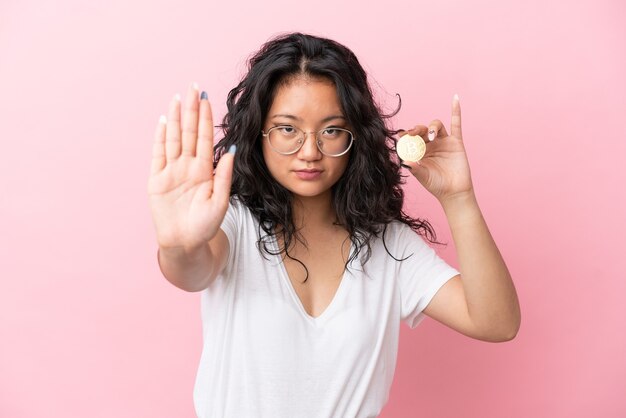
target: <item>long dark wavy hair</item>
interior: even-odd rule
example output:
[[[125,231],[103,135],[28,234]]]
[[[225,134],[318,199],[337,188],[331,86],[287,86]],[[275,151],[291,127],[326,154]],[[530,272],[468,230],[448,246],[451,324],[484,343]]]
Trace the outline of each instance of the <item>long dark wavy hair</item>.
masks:
[[[228,111],[220,126],[224,136],[215,147],[215,163],[235,143],[236,148],[231,197],[236,196],[247,206],[259,222],[257,246],[261,254],[282,255],[293,259],[303,265],[308,279],[308,270],[302,262],[290,256],[288,251],[294,238],[306,245],[294,224],[292,210],[293,194],[277,182],[269,172],[263,157],[261,131],[278,86],[298,75],[320,77],[332,82],[335,86],[344,115],[352,127],[355,139],[349,155],[348,165],[342,176],[332,188],[332,203],[337,216],[336,223],[348,230],[353,249],[344,268],[365,249],[364,264],[371,256],[371,240],[382,235],[383,243],[388,254],[395,259],[384,243],[384,236],[387,224],[394,220],[402,222],[432,243],[437,243],[434,229],[427,220],[408,216],[403,210],[404,193],[400,185],[404,183],[399,160],[395,154],[396,140],[394,136],[400,131],[388,129],[385,121],[399,112],[401,101],[393,114],[385,115],[375,101],[364,70],[351,50],[332,40],[301,33],[291,33],[276,37],[267,42],[248,61],[248,71],[238,85],[229,92],[227,100]],[[269,244],[277,229],[282,233],[282,244],[276,253]]]

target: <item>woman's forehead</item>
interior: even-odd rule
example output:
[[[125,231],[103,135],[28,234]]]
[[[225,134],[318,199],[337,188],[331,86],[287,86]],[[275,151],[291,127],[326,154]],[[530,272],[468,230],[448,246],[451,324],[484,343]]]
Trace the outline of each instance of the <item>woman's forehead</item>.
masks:
[[[282,83],[279,85],[268,113],[268,117],[273,118],[279,115],[290,117],[291,115],[295,119],[303,119],[309,116],[317,116],[324,119],[334,116],[343,117],[340,101],[335,87],[333,83],[325,79],[315,78],[296,78],[287,83]]]

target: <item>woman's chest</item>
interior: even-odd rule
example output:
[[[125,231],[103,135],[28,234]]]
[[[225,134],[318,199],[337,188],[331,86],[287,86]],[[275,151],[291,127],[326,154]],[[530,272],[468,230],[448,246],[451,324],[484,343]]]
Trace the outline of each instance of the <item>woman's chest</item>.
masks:
[[[291,286],[307,315],[314,317],[319,317],[329,306],[337,293],[343,279],[345,263],[340,257],[336,257],[332,254],[324,258],[307,257],[304,259],[284,259],[284,271]]]
[[[293,246],[287,254],[283,252],[282,261],[284,274],[307,315],[314,318],[319,317],[330,305],[337,294],[343,280],[346,264],[350,251],[350,241],[345,234],[328,235],[325,240],[308,240],[310,245],[306,246],[299,243]]]

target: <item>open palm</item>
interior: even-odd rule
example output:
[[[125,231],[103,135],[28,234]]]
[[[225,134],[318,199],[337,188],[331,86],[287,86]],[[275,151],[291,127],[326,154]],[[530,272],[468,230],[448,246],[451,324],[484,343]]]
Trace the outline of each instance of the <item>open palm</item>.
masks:
[[[210,105],[207,99],[199,100],[197,87],[195,83],[189,89],[186,97],[181,132],[181,106],[180,97],[174,97],[170,103],[168,119],[161,117],[156,129],[148,191],[150,207],[157,234],[157,239],[160,247],[181,247],[185,249],[191,249],[206,243],[214,237],[225,215],[228,205],[234,157],[232,153],[225,154],[220,160],[214,174],[213,169],[213,125]]]

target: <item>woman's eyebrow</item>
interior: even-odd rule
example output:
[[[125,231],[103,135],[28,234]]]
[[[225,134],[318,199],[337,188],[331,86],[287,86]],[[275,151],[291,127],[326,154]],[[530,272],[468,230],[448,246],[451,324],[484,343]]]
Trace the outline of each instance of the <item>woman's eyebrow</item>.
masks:
[[[276,114],[271,117],[272,118],[282,117],[298,121],[301,121],[302,119],[294,115],[286,114]],[[345,120],[346,118],[342,115],[333,115],[327,117],[320,121],[323,123],[336,119],[341,119]]]

